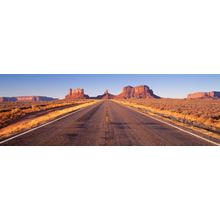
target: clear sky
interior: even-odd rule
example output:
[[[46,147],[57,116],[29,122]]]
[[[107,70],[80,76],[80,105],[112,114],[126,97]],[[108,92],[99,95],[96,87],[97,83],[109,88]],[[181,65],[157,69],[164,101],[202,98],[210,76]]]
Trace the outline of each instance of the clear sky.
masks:
[[[184,98],[189,93],[200,91],[220,91],[220,75],[202,74],[193,74],[189,75],[179,74],[158,74],[160,75],[154,74],[102,74],[48,74],[0,74],[0,96],[16,96],[37,95],[63,98],[68,92],[69,88],[84,88],[86,95],[95,96],[102,94],[107,88],[111,94],[119,94],[124,86],[131,85],[131,86],[144,85],[148,85],[153,90],[155,94],[163,97],[176,98]]]

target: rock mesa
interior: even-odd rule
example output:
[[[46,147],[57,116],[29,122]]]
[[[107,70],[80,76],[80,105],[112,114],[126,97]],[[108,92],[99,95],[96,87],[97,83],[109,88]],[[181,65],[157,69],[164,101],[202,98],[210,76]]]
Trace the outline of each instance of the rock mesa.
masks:
[[[142,86],[131,87],[133,86],[128,86],[124,87],[122,93],[120,93],[120,94],[115,97],[117,98],[127,99],[134,98],[140,99],[149,98],[160,98],[159,96],[155,95],[151,89],[148,86],[144,85],[140,85]]]
[[[200,99],[211,98],[213,99],[220,98],[220,92],[214,91],[210,92],[199,92],[188,94],[187,99]]]
[[[20,102],[28,102],[43,101],[50,101],[57,100],[57,99],[49,97],[43,96],[19,96],[17,97],[0,97],[0,102],[17,102],[15,101]]]

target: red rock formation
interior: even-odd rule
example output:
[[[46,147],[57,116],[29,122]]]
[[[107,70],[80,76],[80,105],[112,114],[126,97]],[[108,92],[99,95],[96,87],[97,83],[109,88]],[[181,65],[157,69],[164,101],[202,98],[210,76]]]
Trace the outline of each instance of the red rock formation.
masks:
[[[124,99],[135,98],[141,99],[144,98],[159,98],[159,96],[156,96],[153,92],[148,86],[144,85],[140,86],[135,86],[137,87],[128,86],[124,87],[122,93],[121,93],[117,96],[115,97],[119,99],[120,98]]]
[[[113,99],[115,96],[112,94],[108,92],[108,91],[107,89],[103,95],[96,96],[98,97],[95,98],[100,99]]]
[[[141,85],[143,86],[135,86],[137,87],[128,86],[124,87],[122,93],[121,93],[118,95],[114,95],[108,92],[110,91],[106,90],[104,93],[104,94],[96,96],[97,97],[91,97],[91,99],[126,99],[135,98],[139,99],[148,98],[160,98],[160,97],[155,95],[151,89],[147,86],[145,85]],[[69,94],[64,98],[68,99],[78,99],[89,98],[89,96],[85,95],[83,89],[77,88],[79,89],[70,89],[69,92]]]
[[[187,99],[198,99],[213,98],[220,98],[220,92],[213,91],[211,92],[199,92],[188,94]]]
[[[134,88],[131,86],[127,86],[123,88],[123,91],[120,95],[124,96],[122,97],[125,98],[130,98],[134,96]]]
[[[89,98],[87,94],[86,96],[84,93],[84,89],[78,88],[76,89],[71,89],[70,88],[69,93],[70,94],[66,95],[65,99],[84,99]]]

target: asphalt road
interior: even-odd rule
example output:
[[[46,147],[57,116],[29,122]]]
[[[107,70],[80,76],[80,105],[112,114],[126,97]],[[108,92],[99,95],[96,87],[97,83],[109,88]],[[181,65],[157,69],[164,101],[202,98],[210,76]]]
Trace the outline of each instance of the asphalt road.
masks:
[[[121,105],[109,100],[107,100],[81,110],[65,118],[30,132],[4,143],[3,145],[14,145],[35,146],[33,145],[44,146],[58,145],[61,146],[84,146],[103,145],[114,146],[123,145],[121,146],[134,145],[160,146],[171,145],[185,146],[192,145],[212,145],[211,143],[183,132],[170,126],[157,121]]]

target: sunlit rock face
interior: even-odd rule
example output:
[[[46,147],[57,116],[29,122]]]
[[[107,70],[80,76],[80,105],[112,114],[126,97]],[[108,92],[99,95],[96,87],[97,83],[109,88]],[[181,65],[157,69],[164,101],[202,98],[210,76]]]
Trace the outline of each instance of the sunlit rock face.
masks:
[[[213,92],[199,92],[188,94],[187,99],[203,99],[208,98],[219,99],[220,97],[220,92],[216,91],[211,91]]]
[[[143,99],[146,98],[160,98],[159,96],[155,95],[151,89],[148,86],[144,85],[140,85],[142,86],[131,87],[133,86],[128,86],[124,87],[122,93],[119,94],[116,98],[130,99],[131,98]]]
[[[84,89],[80,88],[72,89],[73,88],[69,89],[69,93],[70,94],[66,95],[65,99],[85,99],[89,98],[89,96],[84,94]]]

